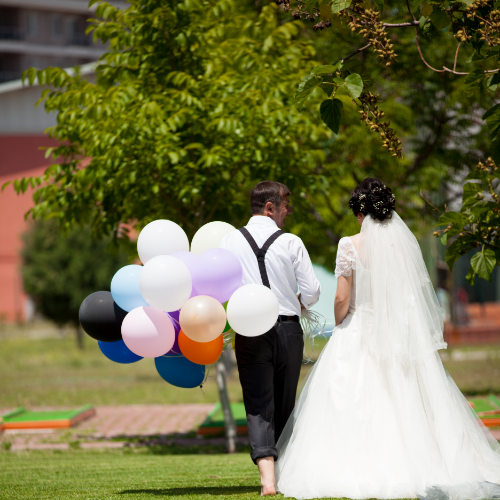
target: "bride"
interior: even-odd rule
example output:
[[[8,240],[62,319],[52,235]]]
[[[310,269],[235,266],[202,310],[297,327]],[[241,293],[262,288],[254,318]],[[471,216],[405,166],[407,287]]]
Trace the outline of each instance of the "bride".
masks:
[[[361,233],[340,239],[335,272],[338,282],[334,309],[337,326],[309,376],[292,415],[278,443],[279,458],[275,465],[277,490],[286,496],[301,499],[329,497],[359,499],[384,499],[413,498],[470,500],[500,497],[500,447],[472,410],[443,366],[437,351],[446,347],[440,309],[416,239],[394,209],[394,194],[378,179],[367,178],[354,190],[349,204],[361,225]]]

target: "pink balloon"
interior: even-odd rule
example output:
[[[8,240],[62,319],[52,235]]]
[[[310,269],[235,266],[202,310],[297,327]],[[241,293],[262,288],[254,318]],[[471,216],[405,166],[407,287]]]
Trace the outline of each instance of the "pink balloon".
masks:
[[[171,319],[162,311],[150,306],[142,306],[134,309],[127,314],[123,321],[121,329],[122,335],[124,342],[129,349],[136,354],[143,357],[153,358],[162,356],[172,349],[175,339],[175,331]]]
[[[199,257],[195,254],[191,252],[185,251],[179,251],[170,255],[175,257],[182,261],[188,268],[193,279],[192,292],[190,298],[199,295],[195,287],[194,278],[194,270]]]

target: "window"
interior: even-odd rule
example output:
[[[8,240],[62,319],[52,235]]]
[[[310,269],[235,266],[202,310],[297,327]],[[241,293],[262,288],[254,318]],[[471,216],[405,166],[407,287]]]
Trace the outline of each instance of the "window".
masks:
[[[28,12],[27,15],[27,30],[29,35],[32,36],[37,36],[39,31],[39,18],[38,13],[34,12]]]
[[[53,14],[51,18],[51,34],[52,38],[60,38],[63,34],[63,25],[61,15],[57,14]]]

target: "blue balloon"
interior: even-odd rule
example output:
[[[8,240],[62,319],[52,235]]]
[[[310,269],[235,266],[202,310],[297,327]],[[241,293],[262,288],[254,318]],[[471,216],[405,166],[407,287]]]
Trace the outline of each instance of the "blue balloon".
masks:
[[[98,341],[98,344],[101,351],[107,358],[114,362],[124,364],[128,364],[136,362],[144,358],[137,355],[130,350],[125,344],[123,340],[121,340],[114,342],[106,342]]]
[[[128,312],[138,307],[149,305],[142,296],[139,286],[139,277],[143,266],[137,265],[127,265],[116,272],[111,282],[111,293],[114,300],[120,308]]]
[[[155,363],[157,371],[164,380],[174,386],[184,388],[193,388],[201,385],[204,379],[206,366],[193,363],[183,356],[163,356],[155,358]]]

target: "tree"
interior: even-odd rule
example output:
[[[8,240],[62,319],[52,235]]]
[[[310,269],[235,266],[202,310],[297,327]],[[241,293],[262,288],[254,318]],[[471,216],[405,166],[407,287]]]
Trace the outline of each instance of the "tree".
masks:
[[[85,297],[96,291],[110,289],[111,279],[115,272],[127,263],[127,256],[122,252],[114,255],[105,250],[109,240],[92,240],[90,228],[71,230],[66,237],[61,235],[60,227],[55,220],[34,222],[29,230],[23,235],[24,245],[22,252],[22,273],[25,291],[33,298],[38,312],[60,326],[70,323],[74,326],[78,346],[83,349],[83,336],[78,316],[80,306]]]
[[[281,178],[293,187],[305,182],[312,182],[316,160],[323,155],[317,141],[328,136],[328,131],[305,115],[288,112],[287,104],[296,76],[305,73],[301,66],[314,53],[310,43],[297,40],[300,23],[279,24],[275,5],[267,5],[249,21],[245,15],[249,9],[231,1],[184,1],[136,0],[124,12],[102,2],[96,13],[106,20],[93,23],[94,36],[109,44],[110,49],[101,59],[97,68],[97,83],[90,83],[59,68],[49,68],[43,71],[29,70],[28,78],[53,87],[43,91],[46,111],[58,111],[58,124],[49,131],[50,136],[61,140],[61,146],[47,152],[62,160],[47,170],[42,178],[25,179],[14,184],[21,192],[29,185],[38,186],[32,213],[35,218],[54,216],[64,225],[81,225],[91,221],[95,235],[118,234],[120,222],[134,220],[139,228],[154,219],[165,218],[179,221],[191,237],[202,224],[215,219],[241,225],[248,217],[248,193],[258,179]],[[89,164],[82,170],[80,161],[83,156],[90,158]]]
[[[331,65],[316,66],[297,88],[294,104],[299,110],[308,96],[318,87],[327,94],[320,106],[321,119],[337,134],[342,120],[346,119],[339,95],[346,91],[352,103],[359,108],[360,119],[373,131],[379,134],[383,146],[393,157],[403,158],[403,143],[379,107],[380,97],[374,92],[363,90],[367,83],[376,85],[383,91],[387,89],[390,80],[394,89],[415,82],[415,75],[435,93],[440,91],[444,101],[454,101],[454,107],[447,111],[442,105],[434,127],[437,139],[449,125],[464,129],[464,117],[466,135],[457,133],[454,149],[463,156],[462,161],[456,158],[460,168],[470,167],[471,152],[468,148],[473,127],[482,117],[488,125],[492,141],[490,151],[494,161],[500,162],[500,105],[494,105],[499,78],[500,11],[496,10],[497,4],[490,0],[439,1],[389,2],[374,0],[373,5],[367,0],[299,0],[291,6],[289,0],[277,0],[296,19],[308,19],[314,22],[313,31],[334,27],[335,32],[342,31],[342,24],[352,31],[351,42],[356,46],[341,54],[335,53]],[[366,50],[372,50],[382,66],[381,70],[367,73],[353,73],[360,65],[360,57],[364,66]],[[414,165],[409,171],[416,169],[436,150],[437,145],[431,138],[414,160]],[[450,85],[468,97],[470,113],[462,113],[459,107],[461,99],[450,93]],[[477,231],[467,235],[476,246],[483,243]],[[418,113],[426,114],[433,104],[424,102]],[[480,220],[487,215],[487,210],[476,213]],[[410,57],[408,47],[413,49],[418,58]],[[467,140],[458,144],[460,135]],[[483,219],[482,223],[489,224],[491,219]],[[454,47],[451,55],[449,48],[453,43]],[[447,259],[453,266],[454,259]],[[397,94],[408,94],[404,91]]]
[[[462,205],[460,211],[447,211],[441,213],[437,226],[446,226],[446,228],[435,232],[434,235],[441,238],[442,243],[446,245],[448,241],[453,238],[453,242],[448,247],[446,251],[446,261],[451,270],[457,258],[480,246],[479,250],[471,259],[471,266],[466,278],[473,286],[476,273],[481,278],[491,281],[491,275],[495,266],[500,264],[500,181],[500,171],[492,159],[488,158],[484,165],[481,161],[467,176],[463,189]]]
[[[167,218],[181,223],[190,237],[205,222],[222,220],[241,226],[248,218],[248,194],[255,183],[265,178],[281,178],[293,189],[314,182],[314,166],[323,153],[316,142],[329,136],[327,129],[306,116],[288,112],[288,101],[296,75],[304,75],[303,64],[313,56],[312,44],[298,39],[301,23],[279,24],[276,5],[266,5],[260,12],[250,11],[248,3],[229,0],[186,0],[179,2],[160,0],[132,0],[128,9],[122,11],[104,2],[99,3],[91,30],[96,38],[110,45],[96,67],[96,84],[86,81],[78,74],[71,76],[60,68],[27,71],[28,81],[51,86],[42,92],[46,110],[58,112],[58,123],[48,133],[62,144],[46,152],[60,161],[47,169],[42,177],[17,180],[13,186],[20,192],[25,192],[28,186],[36,187],[32,214],[35,219],[55,217],[65,229],[90,223],[95,236],[112,235],[115,244],[127,244],[128,251],[136,253],[121,234],[126,231],[122,222],[131,222],[139,229],[154,219]],[[228,430],[228,450],[234,450],[235,431],[227,397],[221,397]],[[224,372],[218,371],[219,390],[224,395]],[[84,169],[80,160],[85,157],[91,159]]]

